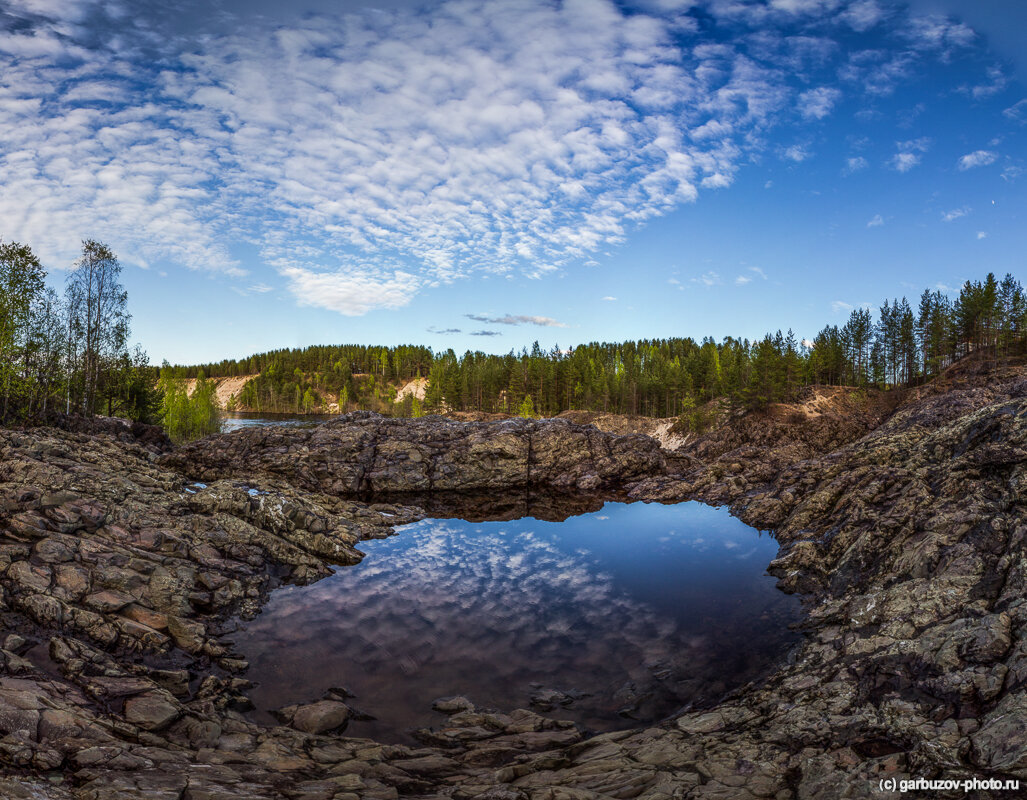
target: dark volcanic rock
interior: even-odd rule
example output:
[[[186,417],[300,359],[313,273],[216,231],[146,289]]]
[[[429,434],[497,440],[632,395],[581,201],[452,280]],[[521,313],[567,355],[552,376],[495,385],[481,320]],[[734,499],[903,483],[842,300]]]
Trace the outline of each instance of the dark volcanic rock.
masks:
[[[658,445],[646,436],[616,436],[561,420],[512,419],[499,422],[457,422],[439,417],[392,419],[365,412],[355,412],[315,428],[304,429],[277,427],[249,428],[214,437],[181,448],[164,457],[161,463],[205,482],[225,478],[249,479],[260,473],[285,479],[295,487],[342,496],[440,492],[508,491],[523,487],[592,491],[611,488],[665,471],[665,459]]]

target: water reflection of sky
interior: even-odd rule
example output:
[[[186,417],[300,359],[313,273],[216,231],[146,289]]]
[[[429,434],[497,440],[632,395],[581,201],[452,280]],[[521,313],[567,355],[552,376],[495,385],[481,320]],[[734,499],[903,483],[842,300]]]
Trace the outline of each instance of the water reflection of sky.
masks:
[[[525,707],[539,688],[590,693],[559,714],[601,729],[633,723],[618,711],[642,721],[659,718],[692,701],[703,702],[758,675],[794,641],[786,625],[796,617],[796,602],[778,592],[764,570],[777,544],[721,511],[694,502],[672,506],[609,503],[601,511],[553,523],[527,518],[511,522],[470,523],[458,520],[427,520],[400,528],[396,537],[360,545],[368,554],[364,561],[316,584],[278,590],[263,614],[234,639],[251,663],[249,678],[260,684],[251,694],[259,709],[316,699],[329,687],[344,685],[358,696],[353,705],[378,717],[378,722],[354,725],[352,733],[397,738],[404,728],[438,722],[428,710],[433,698],[462,693],[480,705],[504,708]]]

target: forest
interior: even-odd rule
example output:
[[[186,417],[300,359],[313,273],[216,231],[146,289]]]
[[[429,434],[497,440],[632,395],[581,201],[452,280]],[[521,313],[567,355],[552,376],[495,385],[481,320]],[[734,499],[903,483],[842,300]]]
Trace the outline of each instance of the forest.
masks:
[[[152,423],[160,420],[162,401],[157,385],[157,373],[140,347],[128,347],[130,316],[127,309],[127,294],[119,281],[121,266],[108,245],[89,239],[82,244],[82,253],[67,277],[63,296],[45,284],[46,272],[28,245],[0,241],[0,423],[49,421],[56,414],[109,415]]]
[[[771,403],[794,400],[803,387],[813,384],[890,388],[909,386],[928,380],[957,359],[986,347],[999,360],[1027,350],[1027,303],[1021,283],[1010,274],[1000,281],[990,273],[983,280],[966,282],[954,300],[940,290],[925,290],[914,308],[906,298],[883,301],[876,319],[869,309],[854,309],[844,326],[827,325],[811,340],[779,331],[754,341],[730,337],[723,340],[680,338],[585,344],[569,349],[533,347],[498,355],[470,351],[458,356],[452,349],[438,353],[421,346],[384,347],[345,345],[271,351],[242,359],[167,370],[176,377],[258,375],[245,385],[237,400],[240,407],[266,412],[305,413],[323,411],[336,402],[341,411],[363,408],[399,415],[418,415],[422,409],[414,400],[393,403],[397,386],[417,376],[429,379],[423,410],[500,412],[547,416],[574,409],[663,417],[696,415],[704,403],[721,398],[745,409],[761,409]]]
[[[393,415],[417,416],[425,412],[482,411],[549,417],[567,410],[587,410],[658,417],[683,417],[693,429],[702,427],[704,406],[718,398],[748,410],[796,399],[802,387],[815,384],[889,388],[911,386],[929,379],[961,357],[982,350],[999,360],[1027,352],[1027,300],[1020,282],[1011,275],[966,282],[954,300],[941,290],[925,290],[914,308],[905,298],[883,301],[876,316],[867,308],[854,309],[844,326],[827,325],[811,340],[779,331],[757,340],[675,338],[584,344],[570,349],[533,347],[500,355],[468,351],[462,355],[415,345],[388,347],[345,345],[285,349],[205,365],[152,367],[143,349],[128,347],[130,317],[117,258],[106,244],[87,239],[60,295],[45,283],[46,273],[29,246],[0,242],[0,422],[40,422],[59,414],[102,414],[164,425],[177,441],[211,432],[219,427],[210,378],[253,375],[233,400],[236,407],[264,412],[305,413],[367,409]],[[423,403],[411,395],[395,403],[398,388],[415,377],[428,379]],[[184,378],[201,378],[191,397],[184,392]]]

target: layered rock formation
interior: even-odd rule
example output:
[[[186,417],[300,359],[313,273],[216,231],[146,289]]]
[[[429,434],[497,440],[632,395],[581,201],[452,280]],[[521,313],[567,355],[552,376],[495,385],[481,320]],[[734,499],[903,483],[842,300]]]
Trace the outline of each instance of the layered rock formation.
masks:
[[[162,455],[159,448],[106,436],[54,431],[0,432],[0,581],[5,629],[0,685],[0,796],[67,798],[162,797],[186,800],[221,797],[368,798],[399,796],[537,800],[603,798],[830,798],[879,796],[883,778],[1027,779],[1027,562],[1024,505],[1027,489],[1027,380],[1014,371],[953,378],[913,393],[882,424],[872,415],[811,423],[799,419],[744,418],[667,456],[646,438],[607,436],[563,422],[453,423],[430,419],[408,422],[353,415],[311,431],[241,431]],[[253,612],[279,580],[314,581],[332,564],[354,561],[357,542],[426,513],[405,501],[410,492],[546,487],[627,491],[634,499],[727,503],[750,524],[776,530],[783,549],[771,567],[785,589],[807,596],[806,639],[791,659],[760,685],[746,687],[714,708],[690,712],[651,728],[592,737],[530,711],[481,711],[459,697],[442,705],[449,723],[424,735],[425,748],[390,746],[345,737],[346,697],[335,695],[281,711],[282,727],[261,727],[246,721],[245,654],[233,652],[225,636],[237,615]]]
[[[411,419],[385,418],[369,412],[356,412],[314,428],[292,429],[267,426],[214,437],[183,447],[163,459],[162,464],[205,480],[230,477],[246,480],[263,475],[283,479],[296,488],[340,496],[383,496],[392,494],[437,492],[508,492],[525,487],[586,491],[611,488],[665,471],[664,458],[658,445],[646,436],[614,436],[561,420],[510,419],[499,422],[457,422],[438,417]]]

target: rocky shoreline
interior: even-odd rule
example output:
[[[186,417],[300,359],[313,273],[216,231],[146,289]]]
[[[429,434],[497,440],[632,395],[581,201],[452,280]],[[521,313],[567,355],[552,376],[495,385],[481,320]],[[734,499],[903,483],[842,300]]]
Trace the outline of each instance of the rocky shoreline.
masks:
[[[0,580],[4,634],[0,656],[0,796],[19,798],[295,798],[304,800],[411,797],[573,800],[614,797],[830,798],[879,796],[882,777],[1027,778],[1027,621],[1024,499],[1027,488],[1027,382],[1021,369],[952,376],[909,395],[897,409],[853,410],[809,420],[739,418],[671,453],[646,436],[617,436],[562,420],[461,423],[435,418],[401,421],[357,413],[312,429],[246,429],[172,450],[151,434],[116,429],[0,431]],[[280,727],[249,722],[245,656],[229,645],[234,619],[254,613],[281,582],[308,583],[360,558],[359,541],[389,534],[393,526],[437,513],[426,500],[465,499],[461,514],[483,513],[486,503],[527,493],[576,492],[585,506],[611,496],[670,503],[693,498],[728,505],[747,523],[776,531],[782,550],[770,567],[784,588],[808,599],[804,643],[766,682],[745,687],[717,706],[647,728],[586,737],[572,725],[527,710],[481,711],[460,697],[441,705],[448,724],[423,734],[424,747],[391,746],[344,735],[352,710],[341,692],[280,712]]]

